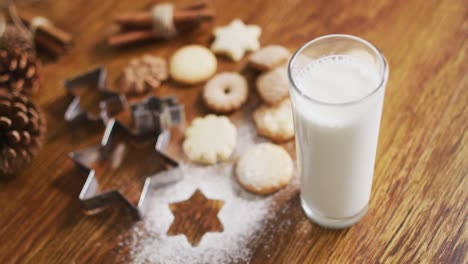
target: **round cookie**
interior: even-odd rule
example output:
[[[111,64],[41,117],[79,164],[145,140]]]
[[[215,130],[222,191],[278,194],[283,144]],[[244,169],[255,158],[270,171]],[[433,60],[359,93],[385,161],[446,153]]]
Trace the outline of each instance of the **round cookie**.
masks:
[[[238,109],[246,102],[248,93],[248,85],[246,79],[240,74],[232,72],[224,72],[214,76],[213,78],[206,83],[203,92],[203,99],[206,105],[213,111],[221,113],[227,113]]]
[[[264,47],[259,50],[255,52],[250,56],[249,61],[250,66],[258,70],[263,71],[269,71],[287,62],[291,56],[289,50],[282,46],[278,45],[270,45],[265,47]]]
[[[283,142],[294,138],[294,127],[292,110],[291,103],[290,99],[286,99],[277,106],[269,106],[263,105],[258,108],[254,111],[253,116],[254,121],[257,128],[257,132],[261,135],[271,139],[276,142]]]
[[[264,102],[270,105],[274,105],[279,103],[285,98],[289,96],[289,86],[286,66],[282,66],[271,71],[266,72],[262,74],[257,78],[256,83],[257,90],[260,96]]]
[[[236,145],[237,135],[236,127],[232,124],[228,118],[224,116],[218,116],[210,114],[202,118],[198,117],[193,120],[191,125],[185,130],[185,139],[183,143],[183,150],[190,160],[202,164],[213,164],[222,161],[228,160],[234,150]]]
[[[251,148],[240,157],[236,167],[236,173],[238,181],[242,187],[251,192],[264,195],[273,193],[284,187],[291,181],[293,172],[293,163],[289,154],[282,148],[280,146],[269,143],[261,143]]]
[[[216,71],[217,67],[217,63],[215,55],[208,48],[198,45],[190,45],[178,49],[172,56],[170,60],[170,75],[174,80],[183,84],[195,84],[209,79]]]

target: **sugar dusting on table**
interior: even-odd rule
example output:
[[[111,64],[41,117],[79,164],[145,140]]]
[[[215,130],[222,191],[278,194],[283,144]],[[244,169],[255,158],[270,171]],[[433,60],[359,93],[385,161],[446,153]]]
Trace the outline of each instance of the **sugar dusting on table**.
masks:
[[[163,188],[156,189],[157,183],[153,186],[144,206],[144,220],[133,228],[131,242],[129,242],[131,259],[135,263],[219,263],[247,262],[253,253],[249,244],[270,218],[274,217],[274,212],[271,210],[275,202],[275,197],[281,195],[285,191],[289,192],[297,187],[297,179],[294,179],[290,187],[270,196],[259,196],[248,193],[239,186],[235,178],[233,162],[211,166],[200,166],[184,164],[177,168],[162,173],[154,177],[156,183],[158,178],[183,178],[179,182]],[[169,208],[169,204],[188,199],[199,188],[208,199],[224,200],[224,204],[218,216],[224,227],[224,232],[209,232],[205,234],[199,244],[193,248],[184,235],[168,236],[167,232],[174,218]],[[240,127],[238,151],[234,154],[236,156],[247,147],[259,141],[251,127]]]

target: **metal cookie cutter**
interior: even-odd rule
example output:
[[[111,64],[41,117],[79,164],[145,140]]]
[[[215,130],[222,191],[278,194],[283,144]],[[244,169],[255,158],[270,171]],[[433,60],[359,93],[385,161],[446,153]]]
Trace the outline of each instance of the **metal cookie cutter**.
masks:
[[[179,104],[176,98],[172,96],[160,98],[153,96],[141,103],[132,104],[132,115],[136,129],[140,131],[163,130],[167,129],[170,126],[181,126],[185,119],[183,105]]]
[[[154,179],[150,178],[160,170],[151,166],[159,156],[165,163],[171,166],[178,166],[178,162],[173,159],[163,152],[170,140],[169,126],[180,126],[184,120],[183,106],[179,105],[174,97],[161,98],[152,97],[145,101],[132,105],[132,114],[135,129],[130,129],[115,119],[109,119],[100,145],[90,147],[70,154],[71,158],[75,161],[77,165],[88,173],[87,179],[80,193],[79,198],[86,213],[91,214],[97,213],[113,204],[120,204],[126,207],[136,219],[141,219],[142,215],[141,211],[150,188],[151,181],[156,181],[157,188],[172,184],[180,179],[175,178],[161,179]],[[97,163],[110,162],[110,171],[114,167],[125,170],[126,165],[131,166],[131,172],[143,170],[141,177],[145,179],[138,202],[133,204],[121,191],[115,189],[105,192],[100,192],[95,167]],[[122,142],[131,141],[135,143],[142,143],[155,138],[157,135],[155,143],[144,149],[136,149],[131,147],[131,143],[126,145]],[[125,160],[131,164],[125,164]]]
[[[107,117],[112,116],[121,111],[126,103],[125,96],[121,94],[107,90],[106,85],[107,72],[104,67],[99,67],[78,75],[64,81],[64,85],[69,95],[73,97],[73,99],[66,111],[64,117],[67,122],[73,122],[77,120],[89,120],[93,121],[104,120],[104,116]],[[97,89],[99,93],[99,102],[98,102],[100,111],[98,114],[87,111],[82,107],[80,98],[84,96],[77,91],[88,89]]]
[[[159,137],[157,142],[156,148],[161,150],[166,148],[170,141],[170,137],[169,128],[173,126],[181,127],[184,123],[185,119],[185,115],[184,106],[178,102],[176,97],[172,96],[164,97],[160,98],[155,96],[151,96],[143,102],[132,104],[131,109],[134,128],[141,137],[144,138],[151,135],[156,132],[161,131],[163,132],[160,134],[167,134],[167,136]],[[163,152],[159,152],[168,164],[172,164],[173,166],[177,166],[176,162]]]

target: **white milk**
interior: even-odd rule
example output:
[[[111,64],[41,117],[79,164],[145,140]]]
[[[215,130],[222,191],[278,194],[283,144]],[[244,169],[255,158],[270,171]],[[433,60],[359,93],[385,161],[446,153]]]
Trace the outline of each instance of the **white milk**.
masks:
[[[312,62],[303,68],[294,80],[300,92],[313,99],[309,100],[294,90],[291,91],[294,112],[297,150],[301,181],[301,197],[303,204],[316,214],[326,218],[341,219],[352,217],[366,210],[370,196],[383,100],[384,89],[376,89],[381,79],[379,74],[371,63],[359,60],[349,56],[328,56]]]

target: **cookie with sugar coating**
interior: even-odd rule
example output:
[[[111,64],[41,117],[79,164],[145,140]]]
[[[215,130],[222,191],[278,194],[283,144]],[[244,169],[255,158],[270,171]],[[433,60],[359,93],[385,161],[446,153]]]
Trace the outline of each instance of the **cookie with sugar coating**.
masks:
[[[292,108],[290,99],[286,99],[276,106],[271,106],[263,105],[256,109],[253,114],[253,118],[257,129],[258,134],[266,137],[271,139],[276,142],[282,142],[290,140],[294,138],[294,128]]]
[[[287,73],[287,66],[282,66],[273,70],[263,73],[257,78],[256,83],[257,90],[262,100],[266,103],[270,105],[276,105],[289,96],[289,83]]]
[[[260,27],[255,25],[245,25],[243,21],[239,19],[234,19],[231,23],[225,26],[217,27],[213,30],[215,39],[211,46],[211,50],[217,54],[221,54],[225,55],[235,61],[241,60],[246,52],[258,50],[260,48],[260,44],[258,40],[262,31]]]
[[[236,128],[227,117],[210,114],[202,118],[198,117],[194,119],[189,127],[185,131],[185,138],[183,144],[183,150],[190,160],[202,164],[214,164],[221,161],[225,161],[229,159],[235,148],[237,139],[237,132]]]
[[[274,69],[288,62],[291,56],[290,51],[284,47],[279,45],[268,45],[253,53],[252,54],[249,59],[249,65],[254,68],[261,71],[269,71]]]
[[[248,191],[258,194],[266,195],[275,192],[284,187],[291,181],[293,173],[293,163],[289,154],[282,148],[280,146],[269,143],[262,143],[254,146],[242,155],[236,165],[236,174],[239,184]]]

